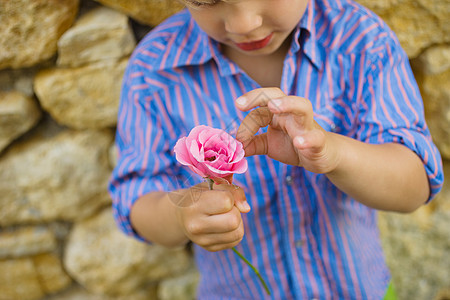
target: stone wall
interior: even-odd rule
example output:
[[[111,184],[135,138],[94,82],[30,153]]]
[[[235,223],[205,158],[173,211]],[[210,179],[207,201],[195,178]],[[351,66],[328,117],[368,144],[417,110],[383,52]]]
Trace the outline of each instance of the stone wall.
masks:
[[[198,277],[189,249],[167,250],[157,246],[149,246],[124,236],[116,227],[112,218],[111,205],[106,189],[109,176],[115,161],[113,142],[121,79],[128,57],[140,38],[163,19],[182,7],[174,0],[137,0],[133,1],[111,0],[19,0],[0,2],[0,289],[0,300],[69,299],[106,300],[133,299],[193,299]],[[446,173],[450,177],[450,3],[442,0],[388,0],[378,1],[360,0],[366,5],[382,16],[396,32],[410,58],[424,98],[428,124],[444,158]],[[444,190],[434,202],[409,215],[380,213],[380,227],[388,261],[400,299],[449,299],[450,292],[450,184],[446,183]]]

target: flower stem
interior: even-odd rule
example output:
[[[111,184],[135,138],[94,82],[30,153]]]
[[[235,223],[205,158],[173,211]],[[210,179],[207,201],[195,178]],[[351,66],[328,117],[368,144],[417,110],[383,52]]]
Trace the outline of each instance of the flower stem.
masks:
[[[212,179],[208,178],[206,178],[206,179],[208,183],[209,190],[213,190],[213,186],[214,182]]]
[[[260,273],[244,256],[234,247],[232,249],[236,255],[237,255],[253,270],[258,277],[264,287],[266,291],[269,296],[271,295],[270,291],[266,283],[262,277]],[[208,178],[206,178],[206,179],[208,183],[209,190],[213,190],[213,186],[214,182],[212,179]]]
[[[231,249],[248,265],[255,273],[258,277],[264,287],[266,291],[269,296],[271,295],[270,291],[266,283],[262,277],[260,273],[245,257],[234,247]]]

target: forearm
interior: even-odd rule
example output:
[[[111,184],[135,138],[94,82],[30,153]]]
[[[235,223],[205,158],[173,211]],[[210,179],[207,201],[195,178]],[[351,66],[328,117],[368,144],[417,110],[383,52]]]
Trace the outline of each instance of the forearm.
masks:
[[[170,247],[180,246],[185,244],[189,241],[183,232],[177,221],[176,208],[175,204],[170,201],[168,193],[164,192],[153,192],[139,198],[133,206],[131,210],[130,217],[133,228],[144,238],[149,241],[165,246]]]
[[[330,133],[334,145],[339,153],[339,160],[336,168],[331,172],[327,174],[328,178],[340,189],[360,202],[368,206],[376,209],[401,212],[409,212],[413,211],[425,203],[429,196],[429,184],[423,163],[417,155],[409,149],[402,145],[393,143],[377,145],[364,143],[341,135]]]

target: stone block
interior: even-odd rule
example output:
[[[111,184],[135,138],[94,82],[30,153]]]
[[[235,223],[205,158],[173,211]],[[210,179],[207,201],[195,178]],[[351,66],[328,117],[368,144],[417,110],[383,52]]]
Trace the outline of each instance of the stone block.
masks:
[[[443,69],[438,67],[439,64],[445,65],[446,57],[448,48],[436,47],[439,49],[430,49],[412,62],[413,69],[419,85],[424,102],[426,120],[435,143],[439,149],[444,159],[450,159],[450,71],[450,67],[437,74],[437,70]],[[433,53],[432,58],[430,53]]]
[[[47,228],[43,226],[26,226],[26,227],[10,230],[5,230],[0,232],[0,259],[11,257],[20,257],[55,251],[57,246],[55,235]]]
[[[58,41],[58,57],[57,64],[60,66],[66,66],[75,67],[102,60],[118,59],[129,55],[133,50],[136,43],[126,15],[106,7],[98,7],[86,13],[78,19],[73,27],[66,31]]]
[[[188,271],[178,276],[172,278],[166,279],[161,282],[158,287],[158,299],[163,300],[176,300],[180,299],[189,300],[196,300],[196,292],[200,277],[199,273],[194,264]]]
[[[126,236],[117,228],[112,215],[112,209],[108,208],[97,215],[84,221],[77,223],[70,235],[66,248],[64,263],[67,270],[77,282],[93,293],[101,293],[112,296],[123,296],[138,290],[151,283],[180,274],[186,270],[191,262],[191,258],[184,249],[168,249],[154,245],[148,245]]]
[[[38,256],[0,261],[0,300],[7,300],[17,299],[24,300],[36,300],[40,299],[46,295],[62,290],[70,285],[71,279],[65,273],[62,268],[61,262],[58,257],[52,254],[43,254]]]
[[[45,294],[40,284],[32,258],[20,258],[20,259],[0,261],[0,300],[9,300],[13,299],[30,300],[37,300],[43,297]]]
[[[14,140],[35,126],[41,117],[41,111],[35,100],[16,91],[10,91],[6,92],[0,92],[0,152],[10,144]]]
[[[420,69],[420,71],[427,75],[435,75],[446,71],[450,69],[450,45],[436,45],[428,49],[415,60],[415,65],[416,69]]]
[[[5,226],[17,224],[46,222],[56,220],[72,221],[84,218],[92,214],[101,207],[107,205],[111,201],[107,193],[107,183],[111,171],[108,165],[107,153],[113,139],[112,131],[75,131],[65,130],[52,135],[50,126],[42,126],[28,139],[12,145],[0,159],[0,214],[0,226]]]
[[[432,201],[411,214],[379,213],[379,224],[381,237],[387,263],[392,273],[393,281],[399,299],[446,299],[435,297],[448,287],[450,275],[450,260],[448,254],[450,250],[450,208],[450,183],[445,181],[443,191]],[[444,162],[445,175],[450,177],[450,162]]]
[[[450,42],[450,2],[438,0],[385,0],[381,1],[359,0],[357,1],[373,10],[376,13],[385,21],[396,34],[402,46],[410,58],[415,58],[425,49],[432,45],[444,42]]]
[[[36,93],[43,108],[60,124],[76,129],[97,129],[110,127],[114,127],[117,121],[117,117],[122,79],[128,59],[127,58],[119,61],[112,60],[104,61],[89,65],[77,68],[57,68],[45,70],[37,74],[34,85]]]
[[[102,4],[113,8],[118,10],[128,15],[139,22],[148,25],[155,26],[162,22],[165,19],[175,13],[181,10],[185,6],[176,0],[136,0],[132,1],[124,0],[95,0]]]
[[[51,58],[56,52],[58,39],[72,24],[76,16],[78,10],[79,0],[16,0],[14,1],[0,1],[0,69],[9,68],[7,67],[16,68],[28,67]]]
[[[71,278],[66,274],[62,267],[62,263],[59,257],[53,254],[42,254],[33,257],[33,261],[40,284],[43,290],[47,294],[51,294],[59,291],[64,289],[69,286],[72,282]]]

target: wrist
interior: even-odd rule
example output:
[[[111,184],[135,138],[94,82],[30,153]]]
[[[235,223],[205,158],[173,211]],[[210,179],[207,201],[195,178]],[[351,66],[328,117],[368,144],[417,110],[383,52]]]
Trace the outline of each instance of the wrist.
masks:
[[[179,229],[177,218],[174,211],[175,205],[168,196],[168,193],[164,192],[152,192],[141,197],[135,202],[131,209],[130,216],[131,225],[140,236],[149,241],[168,247],[175,247],[184,245],[187,241],[183,231]]]
[[[178,240],[180,241],[180,244],[187,244],[190,240],[186,234],[184,223],[184,214],[186,210],[189,206],[193,204],[190,196],[191,192],[187,189],[181,189],[172,192],[168,192],[166,200],[170,202],[169,204],[170,208],[170,214],[174,219],[174,226],[178,236],[179,236]]]
[[[327,170],[323,173],[328,176],[333,176],[340,172],[342,166],[342,162],[346,159],[343,158],[348,154],[349,149],[346,145],[345,141],[348,137],[334,133],[326,132],[328,144],[327,142],[327,151],[326,151],[328,158],[328,165]]]

